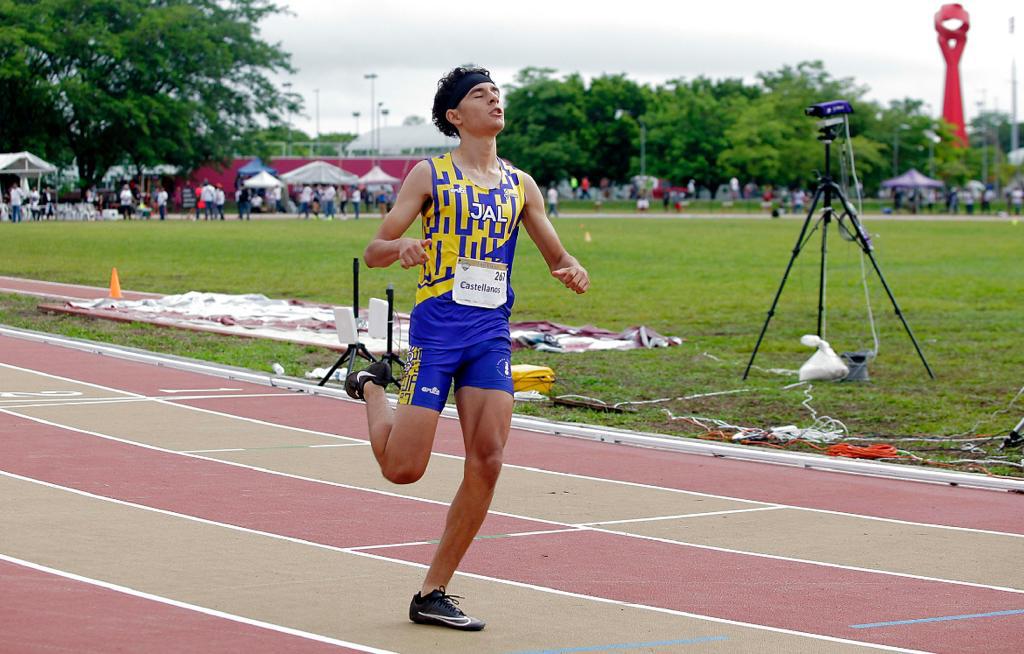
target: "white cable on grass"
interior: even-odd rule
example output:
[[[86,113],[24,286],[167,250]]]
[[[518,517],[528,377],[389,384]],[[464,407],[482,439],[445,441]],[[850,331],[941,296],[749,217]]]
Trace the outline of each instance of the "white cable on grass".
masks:
[[[873,442],[921,442],[954,443],[979,442],[987,441],[1001,440],[1005,437],[1000,436],[986,437],[963,438],[943,437],[885,437],[887,438],[854,436],[849,439],[856,441]]]
[[[874,313],[871,309],[871,295],[867,288],[867,266],[864,265],[864,251],[860,250],[860,280],[864,287],[864,302],[867,306],[867,322],[871,327],[871,339],[874,344],[874,348],[871,352],[871,358],[877,358],[879,355],[879,332],[874,325]]]
[[[662,398],[652,400],[636,401],[627,401],[619,402],[610,406],[617,408],[624,406],[653,404],[671,401],[684,401],[688,400],[716,396],[749,392],[753,389],[736,389],[725,391],[718,391],[688,395],[687,396]]]
[[[984,422],[990,421],[997,416],[1008,412],[1016,402],[1024,393],[1024,386],[1022,386],[1010,401],[1005,408],[1001,409],[995,411],[987,417],[979,419],[968,431],[952,435],[951,439],[969,435],[975,433],[978,427]]]
[[[799,374],[797,370],[786,369],[782,368],[770,368],[766,369],[759,366],[753,365],[752,369],[772,374],[793,376]],[[731,365],[739,365],[734,363],[726,361],[705,351],[700,355],[722,363],[725,363]]]
[[[804,430],[800,437],[809,440],[831,442],[848,436],[848,430],[845,424],[841,421],[828,416],[818,416],[817,411],[809,404],[813,399],[811,392],[814,384],[808,384],[804,391],[805,399],[801,404],[811,413],[813,421],[812,426]]]
[[[862,276],[862,283],[865,294],[867,312],[873,340],[874,347],[872,357],[877,357],[879,350],[879,340],[872,309],[868,284],[864,250],[860,248],[860,260]],[[863,215],[863,208],[860,182],[856,172],[855,158],[849,126],[848,115],[844,115],[844,121],[846,137],[846,146],[850,162],[851,173],[854,183],[857,203],[858,221]]]

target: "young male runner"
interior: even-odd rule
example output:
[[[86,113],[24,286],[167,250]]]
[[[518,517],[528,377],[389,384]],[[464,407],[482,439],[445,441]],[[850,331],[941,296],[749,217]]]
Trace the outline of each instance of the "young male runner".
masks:
[[[388,363],[378,362],[347,377],[345,390],[356,399],[366,399],[371,447],[385,477],[396,484],[412,483],[421,478],[428,464],[437,423],[453,382],[466,453],[463,480],[448,512],[445,529],[420,590],[412,599],[408,615],[413,622],[469,630],[483,629],[485,622],[465,615],[445,589],[486,516],[502,466],[503,449],[509,434],[513,404],[510,355],[509,317],[515,296],[510,285],[516,241],[521,223],[540,250],[553,276],[578,294],[589,287],[588,272],[564,248],[545,213],[544,197],[532,177],[496,156],[496,135],[505,127],[500,92],[484,68],[457,67],[439,81],[432,112],[434,124],[446,135],[460,137],[460,145],[453,152],[420,162],[409,172],[393,207],[365,251],[364,260],[369,267],[386,267],[397,261],[405,268],[420,267],[416,304],[410,319],[410,351],[396,411],[389,408],[384,388],[392,380]],[[422,218],[422,240],[402,236],[419,214]]]

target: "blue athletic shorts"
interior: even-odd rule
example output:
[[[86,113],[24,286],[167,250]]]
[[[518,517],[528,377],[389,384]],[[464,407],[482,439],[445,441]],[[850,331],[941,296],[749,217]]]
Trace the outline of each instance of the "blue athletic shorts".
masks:
[[[502,390],[513,395],[513,384],[511,374],[511,343],[506,337],[500,337],[487,340],[460,349],[446,349],[411,347],[400,388],[399,403],[420,406],[440,412],[444,407],[454,378],[456,391],[465,386],[477,388]]]

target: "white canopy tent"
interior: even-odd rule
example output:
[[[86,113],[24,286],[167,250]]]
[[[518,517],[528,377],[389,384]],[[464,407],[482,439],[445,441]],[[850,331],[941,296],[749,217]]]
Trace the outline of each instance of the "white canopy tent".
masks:
[[[41,158],[27,151],[0,154],[0,174],[10,174],[19,176],[24,184],[27,178],[35,177],[38,181],[43,175],[57,173],[57,167],[47,162]]]
[[[382,169],[379,165],[375,165],[368,173],[359,178],[359,182],[368,186],[373,185],[398,184],[401,180],[386,173]]]
[[[263,171],[243,182],[243,186],[249,188],[264,189],[284,186],[283,182],[271,175],[265,171]]]
[[[350,185],[359,181],[359,177],[339,167],[323,161],[314,161],[281,175],[281,180],[289,184],[319,184]]]

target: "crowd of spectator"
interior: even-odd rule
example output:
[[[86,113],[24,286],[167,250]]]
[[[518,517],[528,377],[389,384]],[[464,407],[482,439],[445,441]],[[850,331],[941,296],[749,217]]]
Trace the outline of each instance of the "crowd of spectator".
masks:
[[[628,185],[615,186],[603,177],[595,188],[585,176],[580,180],[572,178],[548,185],[545,195],[548,214],[558,218],[560,198],[591,200],[599,212],[605,200],[626,199],[634,201],[637,212],[649,211],[651,200],[660,200],[664,211],[682,211],[694,198],[714,198],[726,205],[738,200],[760,200],[761,206],[774,213],[802,213],[810,200],[810,192],[802,188],[774,188],[770,185],[760,186],[751,182],[741,186],[735,177],[712,193],[709,189],[698,187],[692,178],[686,185],[671,186],[660,180],[636,178]],[[241,186],[234,191],[232,199],[239,220],[250,220],[253,213],[295,214],[298,218],[359,219],[362,214],[377,210],[383,218],[394,205],[397,190],[391,185],[369,187],[358,185],[305,184],[282,188],[252,189]],[[196,185],[179,185],[172,195],[161,183],[144,190],[133,181],[128,181],[113,189],[98,190],[93,186],[75,197],[77,202],[90,208],[90,217],[100,216],[105,211],[116,210],[124,220],[157,218],[164,221],[171,210],[191,220],[225,220],[228,196],[222,185],[204,180]],[[883,207],[885,213],[993,214],[1001,212],[1021,216],[1024,202],[1024,184],[1016,182],[999,193],[990,185],[951,186],[944,189],[893,189],[880,197],[892,205]],[[58,194],[52,186],[29,188],[13,183],[0,197],[0,219],[12,222],[58,219]]]

